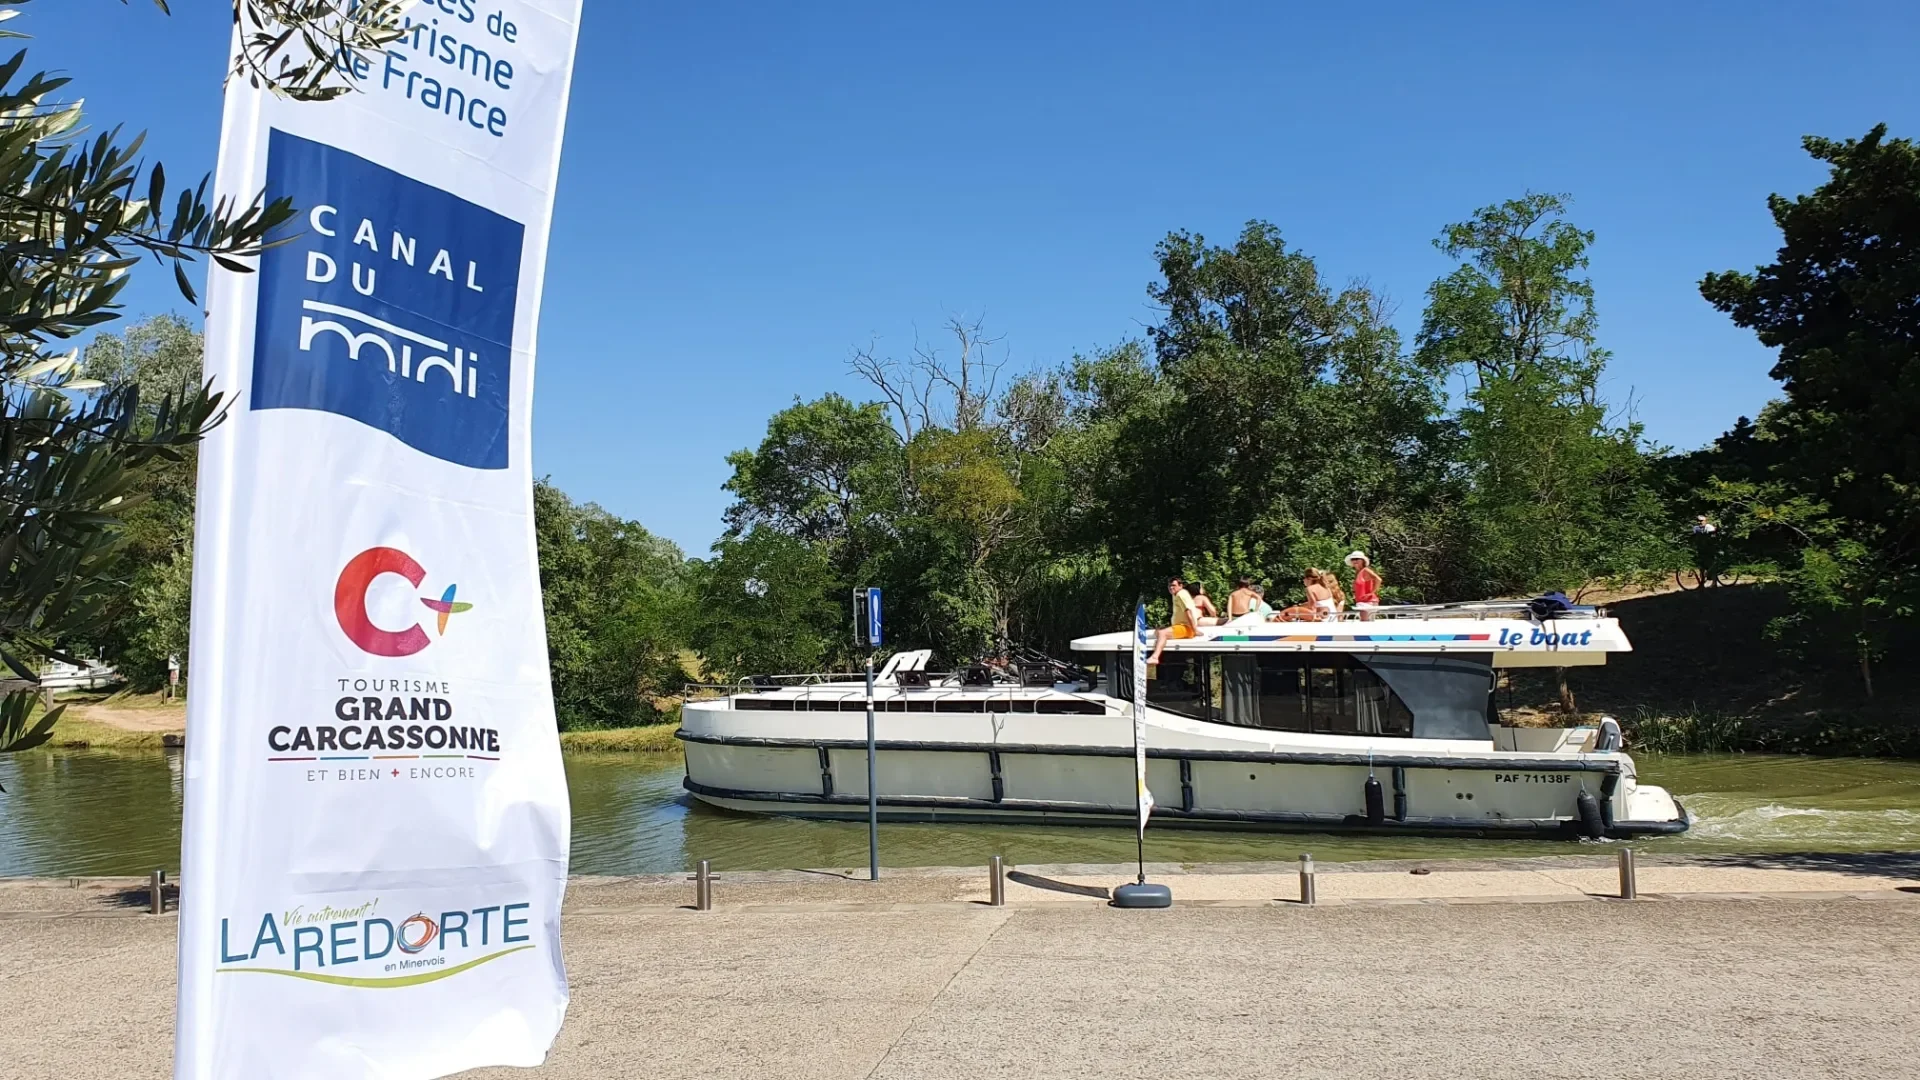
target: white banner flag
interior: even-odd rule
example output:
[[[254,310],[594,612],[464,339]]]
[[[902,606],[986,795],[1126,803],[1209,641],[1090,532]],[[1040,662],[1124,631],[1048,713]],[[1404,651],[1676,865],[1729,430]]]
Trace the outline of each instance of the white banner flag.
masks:
[[[1153,634],[1147,626],[1145,606],[1137,605],[1135,625],[1135,640],[1132,658],[1133,687],[1132,696],[1136,766],[1138,829],[1143,841],[1144,833],[1154,805],[1153,797],[1147,785],[1146,725],[1145,718],[1148,672],[1147,657],[1153,643]]]
[[[251,274],[210,272],[206,369],[230,410],[201,451],[195,561],[175,1076],[194,1078],[428,1078],[489,1064],[542,1063],[568,1004],[558,929],[569,847],[569,807],[554,721],[532,524],[530,434],[534,349],[549,225],[577,33],[580,0],[432,0],[411,6],[407,36],[354,62],[357,91],[328,102],[296,103],[230,80],[216,189],[244,206],[258,192],[291,199],[299,214]]]

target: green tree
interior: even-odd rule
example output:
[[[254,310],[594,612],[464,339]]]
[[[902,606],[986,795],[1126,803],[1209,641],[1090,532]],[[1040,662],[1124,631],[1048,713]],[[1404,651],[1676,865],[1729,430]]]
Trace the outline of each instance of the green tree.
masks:
[[[724,488],[735,497],[725,516],[727,527],[700,579],[701,603],[693,624],[707,667],[716,675],[735,676],[816,670],[845,663],[851,656],[849,592],[898,542],[904,460],[898,436],[879,403],[857,404],[836,393],[797,403],[771,416],[760,446],[728,456],[734,472]],[[733,611],[748,621],[729,623]]]
[[[809,543],[822,544],[837,561],[858,562],[865,533],[878,525],[881,512],[895,508],[894,494],[899,481],[898,439],[879,403],[857,405],[837,394],[829,395],[779,411],[769,421],[766,435],[757,449],[737,451],[726,459],[735,471],[723,488],[736,497],[725,518],[730,533],[744,533],[763,524]]]
[[[790,621],[768,620],[751,636],[710,628],[703,649],[715,670],[736,674],[780,670],[773,660],[839,668],[853,661],[848,604],[852,588],[875,584],[887,590],[888,620],[895,640],[933,647],[947,663],[992,654],[1008,641],[1058,628],[1051,602],[1076,591],[1079,577],[1052,564],[1071,498],[1056,449],[1068,419],[1068,391],[1059,375],[1035,372],[1002,382],[1002,368],[979,324],[956,319],[947,325],[956,348],[947,353],[923,344],[905,361],[860,350],[850,364],[882,400],[858,405],[834,393],[776,413],[759,447],[734,454],[728,529],[709,565],[705,604],[795,615]],[[744,582],[757,582],[769,591],[751,604],[739,599]],[[793,544],[805,545],[811,556],[801,560]]]
[[[731,456],[729,530],[704,568],[702,607],[751,614],[753,630],[732,634],[716,622],[699,639],[710,666],[732,674],[841,665],[850,660],[847,595],[856,584],[886,587],[894,640],[934,648],[947,662],[988,655],[1010,640],[1061,649],[1074,637],[1123,625],[1137,598],[1159,599],[1165,574],[1183,571],[1224,592],[1242,572],[1265,580],[1284,604],[1307,566],[1343,571],[1346,550],[1367,548],[1398,598],[1441,599],[1584,585],[1598,578],[1669,569],[1679,555],[1637,426],[1611,419],[1597,391],[1605,356],[1595,344],[1591,288],[1581,273],[1590,236],[1563,223],[1558,200],[1534,198],[1486,210],[1442,239],[1462,267],[1438,284],[1418,348],[1407,352],[1391,324],[1389,302],[1362,283],[1335,288],[1269,224],[1252,221],[1229,247],[1176,231],[1155,248],[1160,277],[1148,290],[1165,315],[1147,336],[1009,379],[978,324],[953,320],[945,353],[920,344],[903,360],[862,349],[852,364],[879,399],[864,405],[834,394],[781,410],[758,447]],[[1463,409],[1451,410],[1445,380],[1464,371],[1469,383]]]
[[[842,581],[820,546],[770,526],[759,526],[739,536],[724,536],[715,546],[715,557],[699,568],[697,601],[688,619],[690,641],[710,675],[725,679],[822,671],[844,654],[851,634],[851,615]]]
[[[1911,619],[1920,593],[1920,354],[1920,150],[1911,139],[1889,139],[1883,124],[1858,139],[1805,138],[1805,150],[1830,168],[1828,179],[1808,195],[1769,197],[1769,208],[1783,239],[1774,261],[1749,272],[1710,273],[1701,281],[1702,296],[1779,353],[1771,374],[1783,383],[1784,397],[1770,420],[1778,454],[1750,495],[1776,519],[1795,523],[1799,559],[1788,571],[1799,622],[1841,629],[1851,638],[1865,689],[1872,695],[1872,662],[1883,652],[1889,625]]]
[[[1386,562],[1411,569],[1430,561],[1417,540],[1421,515],[1447,489],[1446,452],[1453,436],[1437,374],[1401,352],[1386,301],[1364,285],[1328,287],[1311,257],[1289,249],[1273,225],[1250,221],[1232,247],[1217,247],[1194,234],[1173,232],[1155,249],[1162,279],[1148,289],[1166,316],[1152,331],[1153,358],[1130,346],[1075,363],[1070,380],[1083,433],[1070,441],[1076,481],[1095,494],[1087,531],[1108,543],[1130,589],[1157,597],[1156,580],[1228,539],[1276,554],[1307,536],[1374,537]]]
[[[192,586],[192,554],[190,545],[172,551],[165,561],[141,568],[132,581],[132,611],[127,621],[127,644],[117,659],[119,668],[138,688],[150,688],[163,684],[171,657],[180,659],[184,677],[189,665],[190,606]]]
[[[190,582],[197,448],[181,447],[177,460],[160,460],[141,473],[132,496],[121,506],[122,576],[129,585],[109,600],[105,628],[89,644],[117,666],[137,689],[151,689],[164,684],[169,657],[179,656],[184,667],[190,667],[187,633],[190,617]],[[146,318],[119,334],[99,334],[87,345],[83,355],[86,373],[111,388],[131,387],[145,404],[192,392],[202,385],[203,339],[198,331],[176,314]],[[154,405],[142,404],[137,422],[141,430],[151,430],[158,417]]]
[[[1367,533],[1402,513],[1434,482],[1430,451],[1444,435],[1439,390],[1429,376],[1404,362],[1383,300],[1362,284],[1336,291],[1322,283],[1311,258],[1287,250],[1276,229],[1252,222],[1230,251],[1189,243],[1179,233],[1162,243],[1158,254],[1165,285],[1152,291],[1169,313],[1154,335],[1161,370],[1175,392],[1174,429],[1200,460],[1183,463],[1207,478],[1215,514],[1201,538],[1241,534],[1272,544],[1302,533]],[[1178,343],[1201,341],[1196,350]]]
[[[897,362],[862,351],[851,366],[877,390],[889,406],[901,452],[897,504],[886,546],[877,546],[865,572],[869,580],[891,583],[899,600],[891,603],[904,639],[929,646],[950,662],[1001,655],[1008,646],[1051,631],[1041,597],[1080,579],[1087,562],[1057,563],[1072,502],[1060,450],[1071,425],[1068,386],[1060,372],[1029,372],[1006,379],[1006,361],[979,323],[952,317],[946,328],[954,344],[950,352],[917,345],[911,362]]]
[[[617,727],[656,722],[668,718],[671,698],[681,692],[689,681],[682,659],[689,586],[684,558],[673,544],[592,504],[577,504],[545,479],[536,482],[534,493],[535,529],[556,714],[561,729]]]
[[[1637,423],[1614,421],[1598,391],[1608,353],[1598,345],[1593,288],[1584,274],[1594,236],[1565,220],[1566,196],[1531,194],[1477,211],[1470,220],[1447,227],[1434,243],[1459,265],[1431,287],[1415,354],[1431,370],[1465,373],[1458,466],[1466,490],[1450,516],[1458,579],[1447,591],[1499,596],[1554,588],[1576,593],[1591,582],[1672,569],[1681,556],[1649,471],[1649,452]]]
[[[1684,535],[1692,564],[1675,575],[1682,587],[1709,587],[1738,577],[1775,578],[1798,559],[1799,534],[1779,517],[1779,493],[1772,477],[1785,445],[1781,438],[1780,402],[1769,403],[1756,418],[1739,417],[1731,429],[1700,450],[1667,456],[1656,465],[1657,481],[1676,535]]]

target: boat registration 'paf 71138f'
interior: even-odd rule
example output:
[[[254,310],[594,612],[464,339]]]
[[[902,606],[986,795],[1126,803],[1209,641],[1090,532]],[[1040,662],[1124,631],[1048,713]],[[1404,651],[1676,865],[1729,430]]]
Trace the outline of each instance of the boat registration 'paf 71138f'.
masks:
[[[1685,831],[1690,818],[1668,791],[1639,783],[1614,721],[1558,729],[1503,726],[1494,707],[1496,672],[1502,668],[1591,666],[1632,648],[1617,622],[1600,610],[1577,607],[1543,616],[1522,603],[1491,603],[1377,610],[1371,618],[1287,623],[1241,619],[1168,643],[1146,686],[1148,785],[1156,794],[1155,822],[1174,825],[1500,836],[1619,838]],[[890,658],[876,688],[878,800],[882,816],[894,819],[1129,824],[1136,815],[1132,713],[1134,633],[1123,631],[1073,641],[1083,663],[980,665],[944,676],[926,673],[926,652],[902,652]],[[685,743],[688,792],[706,803],[734,810],[825,817],[861,817],[866,807],[865,688],[853,675],[767,677],[685,705],[679,736]]]

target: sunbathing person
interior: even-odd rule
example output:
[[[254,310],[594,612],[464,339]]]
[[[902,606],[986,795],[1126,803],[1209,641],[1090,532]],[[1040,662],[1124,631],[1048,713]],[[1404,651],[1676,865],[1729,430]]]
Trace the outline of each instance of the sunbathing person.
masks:
[[[1190,589],[1197,617],[1196,621],[1198,626],[1209,626],[1218,625],[1223,621],[1217,608],[1206,594],[1204,584],[1195,582]]]
[[[1326,615],[1329,622],[1337,618],[1338,614],[1346,610],[1347,598],[1344,589],[1337,576],[1330,571],[1320,570],[1320,583],[1327,593],[1332,602],[1331,612]]]
[[[1267,605],[1266,622],[1299,622],[1320,621],[1325,615],[1325,609],[1317,605],[1318,594],[1326,592],[1318,579],[1317,571],[1310,569],[1303,577],[1302,582],[1306,589],[1306,600],[1276,611]]]
[[[1318,618],[1330,618],[1337,614],[1338,607],[1333,590],[1327,584],[1327,573],[1317,568],[1308,568],[1303,575],[1303,581],[1306,597],[1306,605],[1313,610]]]

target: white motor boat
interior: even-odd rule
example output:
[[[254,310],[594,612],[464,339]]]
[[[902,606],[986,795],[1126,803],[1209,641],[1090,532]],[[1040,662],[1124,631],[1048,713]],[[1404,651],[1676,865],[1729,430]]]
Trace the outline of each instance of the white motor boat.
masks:
[[[1541,616],[1522,603],[1382,609],[1372,619],[1281,623],[1244,619],[1169,642],[1147,685],[1146,742],[1155,825],[1468,835],[1621,838],[1685,831],[1690,817],[1667,791],[1640,782],[1613,720],[1569,728],[1503,727],[1494,708],[1495,673],[1502,668],[1591,666],[1631,647],[1616,620],[1586,607]],[[1135,816],[1131,631],[1074,640],[1087,668],[1036,662],[1004,674],[982,667],[943,676],[925,673],[926,652],[896,653],[875,680],[878,811],[886,820],[1130,823]],[[766,678],[682,708],[687,790],[702,802],[735,811],[819,817],[863,818],[868,808],[865,674]]]

